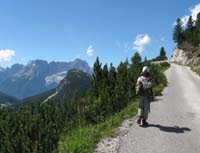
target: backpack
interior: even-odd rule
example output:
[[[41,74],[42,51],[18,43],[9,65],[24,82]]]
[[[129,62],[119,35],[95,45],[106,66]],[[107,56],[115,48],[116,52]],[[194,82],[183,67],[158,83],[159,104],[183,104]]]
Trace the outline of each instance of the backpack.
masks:
[[[150,96],[151,92],[152,86],[151,78],[150,77],[146,77],[143,76],[139,77],[137,82],[136,93],[137,95],[146,96]]]
[[[142,77],[144,76],[140,77],[141,78],[141,82],[144,90],[149,90],[147,89],[152,88],[152,84],[151,79],[150,77]]]

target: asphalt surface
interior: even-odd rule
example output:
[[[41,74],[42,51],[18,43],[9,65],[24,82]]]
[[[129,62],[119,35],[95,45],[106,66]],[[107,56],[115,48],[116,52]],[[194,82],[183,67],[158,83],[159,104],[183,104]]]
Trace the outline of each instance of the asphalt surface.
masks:
[[[174,64],[171,64],[171,66],[165,73],[167,77],[168,81],[168,86],[164,90],[161,97],[157,97],[156,101],[151,103],[151,112],[149,115],[149,127],[145,128],[139,127],[135,122],[134,124],[126,135],[121,138],[120,146],[118,152],[121,153],[200,153],[200,77],[194,73],[187,67],[182,66]]]

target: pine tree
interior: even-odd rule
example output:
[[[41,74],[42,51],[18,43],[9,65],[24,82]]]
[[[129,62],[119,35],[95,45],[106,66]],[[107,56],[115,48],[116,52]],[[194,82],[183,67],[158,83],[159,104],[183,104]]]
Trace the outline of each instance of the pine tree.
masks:
[[[115,86],[116,102],[115,110],[120,110],[125,106],[126,106],[129,100],[129,95],[128,91],[129,89],[130,83],[128,79],[128,61],[124,61],[126,62],[121,62],[118,67],[117,70],[118,74],[117,75],[116,86]]]
[[[131,59],[133,65],[137,67],[138,66],[141,64],[142,60],[140,54],[137,52],[136,52]]]
[[[109,97],[108,98],[108,102],[110,106],[109,109],[110,112],[114,113],[115,112],[114,105],[115,101],[116,103],[115,91],[114,93],[116,82],[117,77],[117,73],[115,69],[115,68],[111,62],[109,69],[109,78],[108,89],[109,87],[108,93]]]
[[[159,60],[167,60],[166,52],[164,48],[165,47],[161,47],[160,51]]]
[[[190,16],[187,23],[187,26],[184,32],[186,39],[186,41],[190,43],[194,43],[194,41],[192,40],[194,40],[193,36],[194,30],[194,25],[193,27],[194,22],[193,21],[192,16]]]
[[[135,85],[137,81],[137,79],[140,74],[142,67],[142,59],[139,53],[137,52],[136,52],[131,59],[132,64],[131,62],[129,72],[129,78],[131,86],[129,90],[131,90],[132,91],[130,97],[131,98],[135,96]]]
[[[196,17],[195,26],[198,27],[200,26],[200,12],[199,12]]]
[[[109,73],[107,64],[106,63],[103,67],[103,77],[102,84],[100,92],[102,102],[104,102],[104,103],[108,101],[109,93],[108,95],[110,88],[109,90],[108,84],[109,86],[109,77],[108,79],[109,76],[108,75]],[[108,104],[103,105],[103,106],[102,110],[107,111],[107,106],[106,105]]]
[[[188,19],[187,24],[187,29],[192,30],[193,28],[193,23],[194,25],[193,20],[191,15]]]
[[[195,37],[194,35],[195,39],[195,45],[198,46],[199,46],[200,42],[200,13],[198,13],[197,16],[197,18],[195,22],[195,33],[194,31]]]
[[[104,79],[107,79],[108,77],[108,67],[106,63],[103,67],[103,70],[102,75]]]
[[[93,79],[97,81],[100,81],[102,78],[102,70],[101,66],[102,64],[100,62],[98,56],[94,64],[93,69],[94,73],[93,74]]]
[[[137,52],[136,52],[131,59],[132,63],[131,62],[130,68],[131,72],[134,77],[134,78],[138,76],[140,73],[142,66],[142,59],[139,53]]]
[[[183,31],[182,22],[180,18],[178,18],[176,24],[174,28],[173,36],[173,40],[177,43],[178,43],[179,46],[184,40],[184,38]]]
[[[98,97],[99,96],[99,92],[102,84],[101,80],[102,82],[102,70],[101,66],[102,64],[100,62],[98,56],[94,64],[93,69],[93,79],[91,85],[90,92],[94,97]]]

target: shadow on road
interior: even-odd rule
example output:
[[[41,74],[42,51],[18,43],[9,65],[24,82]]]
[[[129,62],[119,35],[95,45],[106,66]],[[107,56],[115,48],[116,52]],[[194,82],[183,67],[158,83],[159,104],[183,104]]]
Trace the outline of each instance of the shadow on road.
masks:
[[[182,127],[174,126],[172,127],[168,126],[164,126],[157,124],[158,125],[153,124],[149,124],[148,128],[149,127],[155,127],[161,129],[159,130],[165,132],[180,133],[185,133],[185,131],[191,131],[191,129],[187,127]]]
[[[158,102],[163,100],[163,97],[161,96],[157,96],[157,98],[156,96],[152,102]]]

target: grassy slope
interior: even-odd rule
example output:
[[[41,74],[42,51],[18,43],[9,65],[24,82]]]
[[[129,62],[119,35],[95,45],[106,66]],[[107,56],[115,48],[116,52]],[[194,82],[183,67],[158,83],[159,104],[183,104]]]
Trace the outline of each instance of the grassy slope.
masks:
[[[124,120],[132,117],[136,115],[137,112],[138,102],[134,101],[135,102],[130,103],[127,107],[118,113],[113,116],[108,118],[103,122],[96,124],[98,125],[93,125],[86,127],[80,127],[65,135],[60,139],[58,148],[59,152],[60,153],[92,153],[96,145],[102,138],[113,135],[116,128],[120,126]],[[167,84],[167,80],[164,74],[163,75],[164,79],[163,83],[158,86],[154,87],[153,91],[155,96],[159,95],[163,89]],[[163,72],[167,69],[162,69],[162,73]]]
[[[137,107],[138,103],[135,102],[130,104],[127,107],[120,112],[113,116],[109,118],[105,121],[96,125],[91,126],[87,127],[81,127],[77,129],[76,129],[62,138],[59,144],[59,152],[64,153],[88,153],[93,151],[95,147],[95,146],[102,138],[106,136],[110,136],[114,134],[114,129],[118,127],[119,127],[122,122],[122,121],[135,115],[137,111]]]

